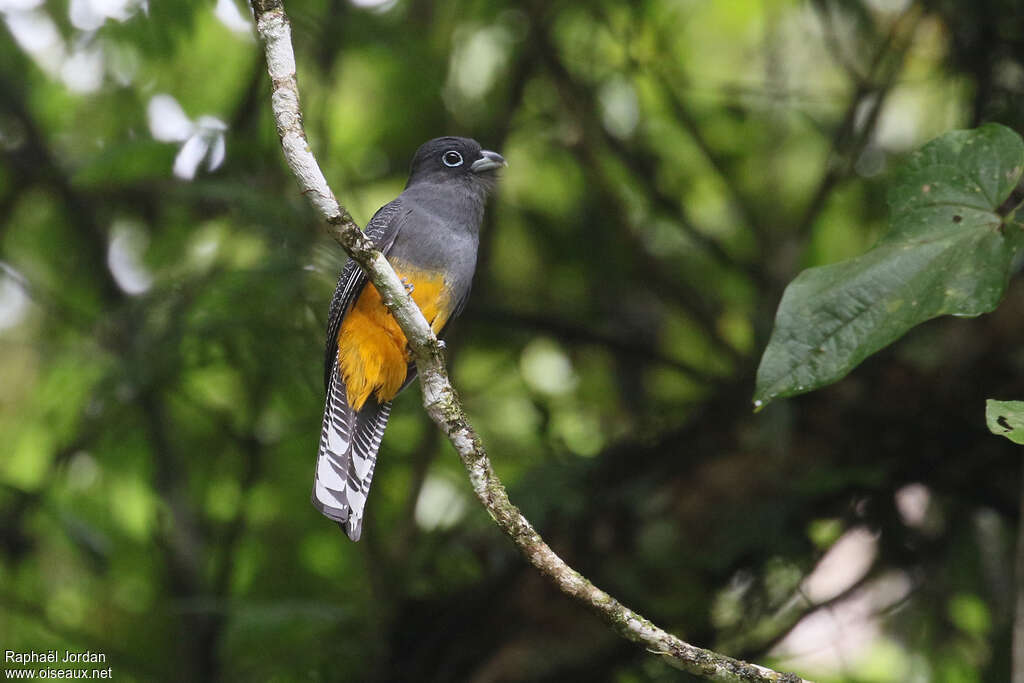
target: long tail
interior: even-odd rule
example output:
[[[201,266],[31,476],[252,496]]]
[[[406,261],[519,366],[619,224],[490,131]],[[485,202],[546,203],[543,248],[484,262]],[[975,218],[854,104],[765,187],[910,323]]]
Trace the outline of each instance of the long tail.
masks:
[[[366,499],[372,479],[377,455],[391,409],[390,401],[379,405],[372,396],[358,413],[351,409],[346,399],[346,391],[335,361],[327,394],[312,496],[312,503],[322,514],[337,522],[353,542],[360,539]]]

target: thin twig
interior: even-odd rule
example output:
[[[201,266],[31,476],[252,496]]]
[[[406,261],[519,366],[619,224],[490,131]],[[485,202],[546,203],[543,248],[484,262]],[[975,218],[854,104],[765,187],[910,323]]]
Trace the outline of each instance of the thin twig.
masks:
[[[683,642],[617,601],[570,567],[549,548],[518,509],[509,500],[504,486],[495,474],[482,443],[469,422],[447,374],[441,345],[383,255],[375,250],[346,211],[338,204],[308,146],[302,125],[289,24],[280,0],[250,0],[260,37],[264,43],[272,85],[272,107],[285,157],[306,195],[331,226],[331,234],[368,275],[408,339],[418,369],[426,411],[448,436],[468,471],[473,490],[502,530],[512,539],[522,554],[563,592],[591,608],[623,636],[666,658],[671,665],[707,679],[718,681],[782,681],[798,683],[803,679],[733,659]]]

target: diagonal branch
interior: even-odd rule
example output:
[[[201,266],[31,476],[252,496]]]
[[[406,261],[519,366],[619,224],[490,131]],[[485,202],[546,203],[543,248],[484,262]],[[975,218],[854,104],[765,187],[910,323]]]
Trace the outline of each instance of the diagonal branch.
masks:
[[[281,0],[250,0],[260,37],[264,43],[272,87],[272,107],[284,154],[302,189],[330,227],[330,233],[367,274],[408,339],[417,366],[427,413],[449,438],[467,469],[475,493],[500,528],[511,538],[525,558],[569,596],[588,606],[624,637],[666,657],[671,665],[709,680],[755,682],[781,681],[799,683],[803,680],[793,674],[783,674],[687,644],[631,610],[594,585],[557,556],[512,503],[492,467],[482,443],[468,421],[460,401],[447,375],[442,347],[383,255],[376,251],[332,193],[307,143],[302,124],[289,25]]]

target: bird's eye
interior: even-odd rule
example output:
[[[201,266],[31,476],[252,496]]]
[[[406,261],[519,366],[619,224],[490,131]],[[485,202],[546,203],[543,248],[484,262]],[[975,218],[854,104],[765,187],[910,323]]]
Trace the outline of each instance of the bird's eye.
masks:
[[[445,165],[449,167],[455,167],[460,166],[463,162],[463,157],[459,152],[452,150],[448,150],[442,156],[442,160]]]

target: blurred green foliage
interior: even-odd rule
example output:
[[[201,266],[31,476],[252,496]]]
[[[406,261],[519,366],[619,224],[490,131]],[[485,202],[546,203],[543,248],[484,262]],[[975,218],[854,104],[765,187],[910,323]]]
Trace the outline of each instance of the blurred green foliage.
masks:
[[[569,562],[630,606],[691,641],[830,681],[1004,681],[1009,677],[1013,532],[1018,522],[1019,453],[985,431],[984,397],[1022,397],[1021,283],[1011,280],[1006,305],[982,320],[929,322],[830,389],[750,414],[753,375],[784,286],[800,269],[856,256],[873,244],[885,226],[886,170],[929,137],[990,120],[1024,130],[1024,11],[1016,1],[959,2],[646,0],[628,3],[289,0],[307,130],[334,190],[360,223],[401,190],[412,151],[437,134],[470,134],[511,161],[484,228],[481,261],[470,305],[449,339],[454,380],[516,503]],[[269,109],[269,87],[245,7],[233,1],[136,2],[0,0],[0,645],[16,651],[62,649],[104,651],[118,681],[677,681],[666,664],[617,637],[534,575],[476,505],[457,459],[423,415],[415,388],[400,396],[383,445],[362,542],[353,545],[308,504],[322,402],[322,342],[327,303],[345,256],[326,236],[284,167]]]

